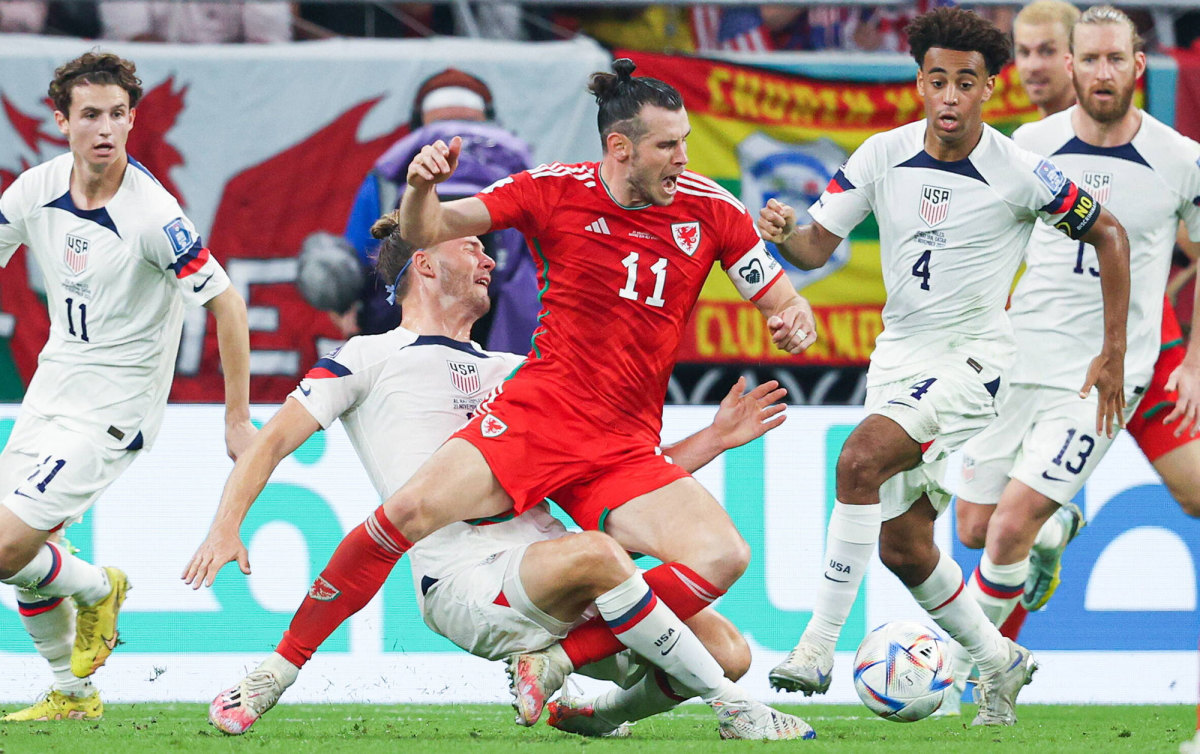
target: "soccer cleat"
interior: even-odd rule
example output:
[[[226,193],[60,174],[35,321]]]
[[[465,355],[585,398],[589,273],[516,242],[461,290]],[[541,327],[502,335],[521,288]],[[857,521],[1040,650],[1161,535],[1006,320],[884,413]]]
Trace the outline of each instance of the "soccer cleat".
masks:
[[[117,617],[130,587],[126,574],[115,567],[105,567],[111,588],[109,594],[93,606],[76,605],[76,634],[71,659],[71,671],[76,677],[85,678],[93,674],[99,667],[103,666],[118,642]]]
[[[767,740],[810,739],[816,738],[816,731],[799,717],[778,711],[759,702],[752,700],[729,702],[717,700],[709,703],[718,716],[718,728],[721,739]]]
[[[547,725],[562,731],[588,737],[626,738],[630,736],[630,726],[626,723],[613,725],[596,714],[592,701],[585,702],[580,700],[569,699],[564,697],[546,704],[548,715]]]
[[[510,692],[514,698],[513,706],[517,713],[515,721],[518,725],[531,726],[537,722],[549,698],[561,688],[567,676],[573,669],[564,651],[556,644],[545,650],[513,656],[508,660],[507,670],[510,680]]]
[[[1017,696],[1023,687],[1031,682],[1033,674],[1038,668],[1038,664],[1031,653],[1026,649],[1005,638],[1009,651],[1009,663],[1001,670],[980,678],[976,687],[976,698],[979,706],[978,713],[971,725],[981,726],[1010,726],[1016,723],[1015,703]]]
[[[74,697],[56,690],[50,690],[43,699],[24,709],[5,715],[0,722],[23,722],[73,720],[95,720],[103,717],[103,704],[97,690],[85,697]]]
[[[1030,553],[1029,570],[1020,603],[1029,611],[1034,612],[1040,610],[1047,604],[1061,582],[1061,558],[1066,547],[1086,525],[1081,509],[1073,503],[1065,503],[1052,516],[1059,518],[1068,535],[1056,546],[1046,548],[1034,546]]]
[[[234,686],[221,692],[209,706],[209,720],[216,728],[229,735],[241,735],[278,702],[285,688],[278,678],[268,670],[256,669]]]
[[[1187,741],[1181,742],[1179,750],[1181,754],[1200,754],[1200,730],[1197,730],[1195,737]]]
[[[775,689],[792,692],[801,691],[807,697],[815,693],[824,694],[829,689],[831,681],[831,673],[834,661],[832,652],[821,648],[814,644],[801,640],[784,661],[769,672],[770,685]]]

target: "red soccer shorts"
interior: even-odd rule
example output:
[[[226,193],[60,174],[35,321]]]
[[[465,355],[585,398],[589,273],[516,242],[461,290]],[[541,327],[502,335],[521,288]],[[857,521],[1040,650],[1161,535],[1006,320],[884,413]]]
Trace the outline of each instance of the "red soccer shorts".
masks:
[[[573,403],[567,391],[551,383],[518,377],[505,382],[498,395],[480,406],[480,413],[453,436],[468,441],[480,451],[502,487],[513,499],[517,515],[549,497],[585,530],[602,530],[608,514],[628,501],[691,475],[659,453],[656,438],[630,436],[599,424]]]
[[[1176,425],[1165,425],[1161,422],[1173,409],[1178,396],[1174,391],[1168,392],[1165,386],[1171,374],[1182,362],[1186,354],[1186,350],[1179,324],[1173,309],[1168,301],[1164,301],[1161,343],[1162,350],[1156,363],[1151,382],[1138,407],[1135,417],[1129,422],[1127,429],[1147,458],[1152,463],[1165,454],[1192,441],[1188,432],[1179,437],[1174,436]]]

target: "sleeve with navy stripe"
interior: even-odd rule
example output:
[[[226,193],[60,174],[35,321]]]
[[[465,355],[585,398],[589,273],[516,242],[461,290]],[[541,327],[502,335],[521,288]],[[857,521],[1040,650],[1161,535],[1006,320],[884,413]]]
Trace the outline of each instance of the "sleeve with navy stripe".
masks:
[[[878,134],[865,141],[835,173],[818,199],[809,209],[811,218],[834,235],[844,238],[873,210],[875,184],[878,179],[878,166],[883,159],[882,148],[882,138],[888,134]]]
[[[225,271],[206,247],[191,221],[180,211],[177,204],[172,200],[166,212],[160,212],[143,226],[140,239],[143,255],[175,283],[178,291],[188,303],[197,306],[203,305],[227,288],[230,283]]]
[[[1037,209],[1038,214],[1047,222],[1073,240],[1077,240],[1088,232],[1098,219],[1101,209],[1100,205],[1093,197],[1064,175],[1047,159],[1041,159],[1033,170],[1037,180],[1052,195],[1049,201]]]
[[[374,377],[374,370],[365,352],[373,338],[352,338],[342,347],[319,359],[308,371],[290,396],[300,402],[313,417],[326,429],[341,416],[357,407],[368,396]]]
[[[0,267],[5,266],[19,247],[26,242],[23,212],[19,205],[23,182],[18,178],[0,197]]]

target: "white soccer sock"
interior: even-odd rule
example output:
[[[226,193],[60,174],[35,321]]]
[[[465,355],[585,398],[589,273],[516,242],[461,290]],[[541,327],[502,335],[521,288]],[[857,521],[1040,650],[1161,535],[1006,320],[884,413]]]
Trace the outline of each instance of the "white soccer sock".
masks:
[[[59,545],[47,541],[31,561],[17,573],[3,581],[23,589],[34,590],[44,597],[73,597],[80,605],[91,605],[105,598],[111,590],[107,574],[104,569],[86,562],[69,553]]]
[[[1015,608],[1023,593],[1025,582],[1029,572],[1029,558],[1007,565],[995,565],[985,552],[982,556],[979,565],[971,577],[968,586],[968,590],[981,607],[990,622],[996,626],[1001,626]]]
[[[1042,550],[1051,550],[1061,546],[1068,533],[1065,523],[1060,515],[1051,515],[1044,523],[1039,530],[1033,546]]]
[[[881,504],[851,505],[836,501],[829,521],[825,554],[824,579],[819,583],[812,617],[804,631],[802,640],[822,647],[832,652],[858,593],[861,583],[878,542],[881,526]]]
[[[724,675],[721,667],[689,628],[664,603],[660,602],[638,572],[624,582],[596,598],[595,602],[600,613],[618,640],[696,692],[707,702],[717,698],[727,698],[731,693],[738,699],[745,697]]]
[[[1008,658],[1007,644],[996,627],[990,623],[977,602],[966,595],[961,569],[946,553],[940,553],[938,564],[928,579],[910,590],[916,600],[949,635],[965,647],[979,668],[981,675],[989,675],[1003,668]]]
[[[284,689],[290,687],[297,679],[300,668],[294,665],[277,652],[273,652],[259,665],[258,669],[270,671],[281,683]]]
[[[625,722],[634,722],[672,709],[697,694],[693,690],[685,688],[678,682],[672,682],[661,669],[653,668],[637,683],[629,689],[613,689],[597,698],[593,703],[595,714],[602,720],[615,726]]]
[[[65,598],[47,598],[36,592],[24,589],[17,589],[17,601],[21,621],[39,653],[48,663],[53,675],[53,688],[65,694],[77,697],[89,696],[94,690],[89,678],[76,678],[71,671],[70,663],[74,639],[75,613],[73,601]]]

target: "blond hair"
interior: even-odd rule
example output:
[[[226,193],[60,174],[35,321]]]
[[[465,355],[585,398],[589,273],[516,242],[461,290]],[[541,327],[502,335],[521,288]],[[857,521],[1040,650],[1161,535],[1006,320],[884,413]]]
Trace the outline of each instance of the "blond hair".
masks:
[[[1110,5],[1099,5],[1088,8],[1078,19],[1076,24],[1098,25],[1109,24],[1125,26],[1129,30],[1134,52],[1143,52],[1145,48],[1145,41],[1138,32],[1135,23],[1122,11]],[[1072,52],[1073,50],[1073,33],[1072,35]]]
[[[1021,9],[1014,20],[1014,24],[1037,25],[1053,23],[1059,23],[1069,41],[1073,27],[1080,17],[1080,11],[1074,6],[1062,0],[1036,0]]]

